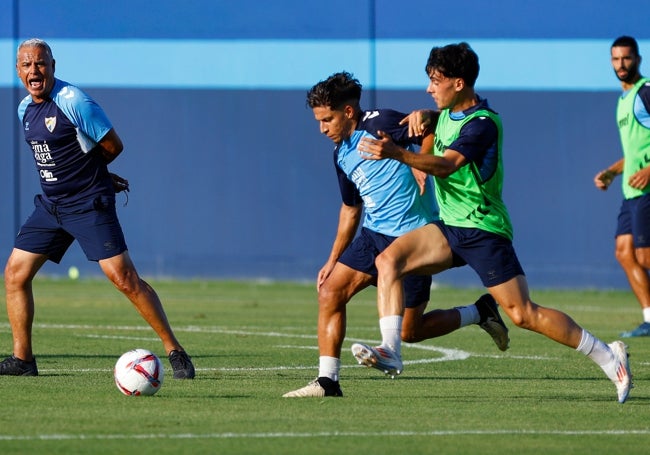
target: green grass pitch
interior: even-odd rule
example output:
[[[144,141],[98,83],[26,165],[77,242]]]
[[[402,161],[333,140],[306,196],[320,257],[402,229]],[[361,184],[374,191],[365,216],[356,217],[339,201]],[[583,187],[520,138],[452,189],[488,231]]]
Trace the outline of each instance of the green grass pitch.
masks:
[[[372,369],[358,366],[349,352],[350,342],[379,340],[374,287],[363,292],[348,305],[348,334],[343,349],[341,379],[344,398],[286,399],[280,396],[311,381],[317,374],[316,293],[314,284],[201,281],[151,281],[162,299],[173,327],[195,362],[198,377],[192,381],[174,381],[159,340],[130,305],[107,281],[38,279],[35,283],[36,307],[34,347],[41,376],[32,378],[0,377],[0,452],[4,454],[35,453],[151,454],[174,453],[263,454],[579,454],[648,453],[650,445],[650,339],[627,339],[635,386],[626,404],[617,404],[615,388],[596,365],[577,352],[510,324],[511,348],[505,353],[498,351],[487,334],[474,325],[447,336],[404,347],[405,373],[393,380]],[[534,301],[563,310],[607,343],[640,322],[638,305],[630,292],[562,291],[533,290]],[[122,352],[141,346],[162,356],[167,378],[159,393],[151,397],[127,397],[118,392],[112,379],[112,367]],[[447,307],[471,303],[482,289],[434,289],[431,307]],[[10,355],[11,339],[2,292],[0,316],[0,355]]]

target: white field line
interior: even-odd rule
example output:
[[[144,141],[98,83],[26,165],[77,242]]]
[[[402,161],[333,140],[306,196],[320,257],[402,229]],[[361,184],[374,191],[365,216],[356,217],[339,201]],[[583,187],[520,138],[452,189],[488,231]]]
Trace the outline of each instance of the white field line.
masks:
[[[10,435],[0,435],[0,441],[55,441],[78,440],[137,440],[160,439],[240,439],[257,438],[261,439],[298,438],[329,438],[333,437],[376,438],[376,432],[303,432],[234,433],[233,432],[196,434],[190,433],[168,434],[118,434],[96,435],[72,434]],[[603,435],[622,436],[650,435],[650,428],[640,430],[553,430],[546,431],[538,430],[459,430],[437,431],[408,431],[382,432],[382,436],[395,437],[417,437],[491,435],[575,436]],[[478,355],[463,351],[419,344],[404,343],[405,347],[442,353],[444,357],[406,361],[405,364],[416,364],[446,361],[461,360]],[[187,327],[175,331],[198,332],[308,339],[317,339],[316,335],[289,334],[278,332],[261,332],[212,328]],[[87,330],[111,330],[150,331],[150,327],[140,326],[108,326],[45,324],[36,324],[34,328],[43,329]],[[205,370],[235,371],[257,371],[280,370],[313,369],[313,366],[284,366],[265,368],[217,368]],[[157,338],[143,338],[87,334],[85,335],[78,334],[75,336],[105,338],[157,340]],[[314,346],[302,346],[280,345],[276,347],[291,349],[312,349]],[[545,357],[508,356],[509,358],[546,359]],[[102,369],[79,369],[73,371],[105,371]],[[479,355],[483,357],[505,357],[502,355]],[[347,341],[360,341],[352,338]]]
[[[134,340],[157,341],[156,337],[133,337],[117,335],[102,335],[90,333],[79,333],[86,331],[110,330],[115,331],[151,331],[151,327],[145,326],[79,325],[72,324],[34,324],[34,329],[59,330],[69,330],[76,332],[74,336],[81,337],[111,339],[129,339]],[[403,361],[405,365],[425,364],[450,361],[464,360],[470,357],[502,358],[506,356],[500,355],[476,354],[461,350],[415,343],[403,343],[403,347],[435,352],[443,356]],[[219,327],[209,327],[188,326],[174,329],[177,332],[206,333],[214,333],[230,335],[237,335],[305,339],[318,340],[316,335],[297,334],[282,332],[262,332],[247,330],[236,330]],[[253,368],[197,368],[198,371],[277,371],[313,369],[314,365],[306,366],[295,365],[297,366],[284,366]],[[543,360],[548,360],[548,357],[532,356],[507,356],[514,359]],[[277,347],[289,349],[314,349],[315,346],[296,345],[296,346],[282,345]],[[72,371],[82,372],[105,371],[99,369],[77,369]],[[345,338],[349,342],[365,341],[357,338]],[[364,340],[372,344],[379,344],[378,340]],[[359,367],[356,365],[342,365],[342,368]],[[0,324],[0,328],[9,328],[8,324]],[[56,370],[41,369],[45,372],[55,372]]]
[[[231,432],[221,433],[207,433],[201,434],[187,433],[171,434],[167,433],[137,434],[110,434],[102,435],[62,434],[20,435],[0,435],[0,441],[39,441],[92,440],[136,440],[159,439],[239,439],[258,438],[263,439],[286,438],[312,438],[351,437],[355,438],[364,437],[372,438],[385,437],[423,437],[446,436],[462,436],[507,435],[522,436],[526,435],[539,436],[600,436],[604,435],[617,436],[627,436],[650,435],[650,429],[623,430],[504,430],[450,430],[428,431],[382,431],[379,435],[375,432],[300,432],[236,433]]]

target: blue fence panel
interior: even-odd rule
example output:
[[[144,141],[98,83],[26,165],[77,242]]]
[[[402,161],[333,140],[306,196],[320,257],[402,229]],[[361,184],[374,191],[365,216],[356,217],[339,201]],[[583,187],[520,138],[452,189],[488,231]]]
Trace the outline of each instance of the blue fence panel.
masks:
[[[423,69],[428,49],[434,44],[468,39],[480,54],[482,71],[476,87],[503,116],[505,131],[506,198],[515,226],[515,244],[532,285],[555,287],[626,287],[625,277],[613,258],[613,229],[621,195],[618,186],[603,194],[593,187],[593,175],[621,155],[613,116],[619,86],[609,67],[609,43],[618,34],[631,34],[640,39],[642,51],[650,49],[646,12],[618,19],[616,2],[601,2],[593,12],[589,1],[501,2],[466,1],[463,7],[472,12],[463,23],[453,20],[456,6],[420,1],[394,3],[384,0],[351,2],[334,0],[324,12],[318,3],[286,0],[265,4],[255,1],[170,1],[118,0],[105,4],[66,0],[38,6],[19,0],[1,0],[4,13],[0,19],[0,49],[11,63],[19,39],[38,35],[52,42],[59,76],[84,88],[103,105],[125,144],[125,153],[110,167],[130,180],[132,189],[127,206],[118,208],[131,253],[142,273],[155,276],[314,279],[334,239],[340,200],[331,161],[332,144],[321,135],[304,98],[310,85],[341,69],[353,71],[365,86],[364,107],[391,107],[403,110],[432,106]],[[0,255],[8,256],[16,227],[31,211],[33,196],[38,190],[33,162],[16,121],[15,106],[23,94],[11,64],[0,70],[0,132],[8,159],[0,171],[0,203],[7,215],[0,218]],[[70,264],[79,267],[83,274],[99,274],[75,244],[61,266],[46,265],[45,272],[64,274]],[[444,273],[436,280],[451,284],[480,285],[472,271],[464,269]]]

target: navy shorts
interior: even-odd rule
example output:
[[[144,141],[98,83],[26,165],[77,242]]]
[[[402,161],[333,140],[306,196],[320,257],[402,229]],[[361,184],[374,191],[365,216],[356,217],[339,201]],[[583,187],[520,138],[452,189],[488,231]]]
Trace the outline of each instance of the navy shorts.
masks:
[[[360,233],[347,248],[337,261],[353,269],[370,275],[376,278],[378,274],[375,264],[376,257],[388,247],[396,238],[375,232],[366,228],[362,228]],[[430,300],[430,292],[432,280],[431,275],[408,275],[403,279],[404,297],[404,304],[406,308],[411,308],[416,307]]]
[[[627,234],[631,234],[633,237],[634,248],[641,248],[650,247],[650,194],[646,194],[636,198],[623,200],[619,214],[616,232],[616,236]]]
[[[41,195],[37,195],[34,200],[35,208],[33,212],[21,228],[15,241],[15,248],[34,253],[47,255],[49,260],[59,263],[72,242],[77,239],[87,258],[92,261],[97,261],[119,255],[127,249],[123,233],[117,217],[114,197],[106,196],[99,196],[72,206],[59,206],[44,199]]]
[[[525,274],[516,255],[512,242],[508,238],[476,228],[455,227],[446,225],[441,221],[434,221],[447,239],[453,254],[453,267],[468,265],[478,274],[484,286],[489,288],[504,283],[517,276]]]

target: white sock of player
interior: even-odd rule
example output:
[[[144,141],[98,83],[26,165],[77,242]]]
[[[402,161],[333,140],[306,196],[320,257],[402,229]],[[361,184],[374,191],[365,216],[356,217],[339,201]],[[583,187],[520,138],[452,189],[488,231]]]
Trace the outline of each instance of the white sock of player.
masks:
[[[650,307],[646,307],[648,308],[643,308],[643,318],[644,322],[650,323]]]
[[[583,329],[581,341],[576,350],[586,355],[599,365],[611,380],[615,380],[617,376],[616,377],[617,360],[608,346],[602,341],[595,337],[590,333]]]
[[[319,370],[318,377],[328,377],[334,381],[338,381],[341,362],[339,358],[332,357],[328,356],[319,356]]]
[[[381,346],[387,347],[397,354],[399,356],[401,356],[401,333],[403,316],[399,315],[392,315],[380,318],[379,322],[382,339]]]
[[[468,325],[480,323],[480,316],[477,308],[475,304],[466,306],[458,307],[453,308],[460,312],[460,327],[464,327]]]

